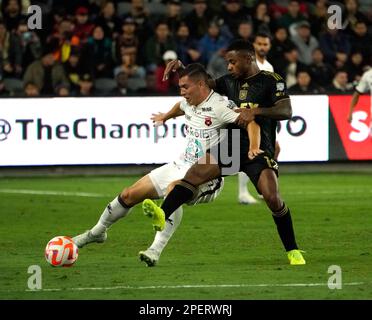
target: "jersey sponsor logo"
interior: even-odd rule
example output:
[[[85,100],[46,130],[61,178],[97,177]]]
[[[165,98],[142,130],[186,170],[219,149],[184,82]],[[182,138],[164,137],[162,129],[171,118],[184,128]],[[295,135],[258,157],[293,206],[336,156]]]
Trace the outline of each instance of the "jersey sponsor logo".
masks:
[[[211,117],[207,117],[209,116],[205,117],[205,123],[204,121],[205,125],[210,126],[212,124],[212,120]]]
[[[188,126],[187,126],[186,130],[187,134],[193,137],[205,139],[207,139],[211,138],[213,131],[215,131],[216,130],[210,129],[206,130],[200,129],[196,129],[192,127]]]
[[[241,88],[246,89],[250,88],[249,87],[248,83],[244,83],[241,87]]]
[[[202,111],[205,112],[211,112],[212,110],[212,108],[210,107],[206,107],[208,108],[202,108]]]
[[[257,103],[249,102],[248,105],[250,109],[258,108],[259,106],[259,104]]]

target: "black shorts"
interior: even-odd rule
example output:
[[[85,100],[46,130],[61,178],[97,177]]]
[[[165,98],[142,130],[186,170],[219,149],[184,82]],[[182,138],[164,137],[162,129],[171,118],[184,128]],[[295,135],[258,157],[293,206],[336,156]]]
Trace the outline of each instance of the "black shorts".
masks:
[[[270,169],[274,171],[277,177],[279,176],[278,165],[276,161],[266,152],[263,153],[251,160],[248,159],[248,151],[243,147],[239,156],[235,157],[224,157],[226,158],[221,157],[220,146],[216,145],[206,152],[211,154],[216,161],[217,159],[217,163],[220,168],[221,172],[221,176],[230,176],[235,174],[239,172],[245,172],[254,185],[257,191],[260,193],[258,189],[258,182],[261,172],[265,169]],[[230,156],[232,154],[229,152]]]

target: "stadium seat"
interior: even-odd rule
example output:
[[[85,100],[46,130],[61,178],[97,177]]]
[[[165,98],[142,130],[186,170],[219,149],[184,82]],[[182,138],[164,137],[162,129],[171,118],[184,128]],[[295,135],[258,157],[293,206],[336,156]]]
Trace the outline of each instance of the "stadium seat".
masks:
[[[111,91],[117,87],[116,82],[114,79],[108,78],[98,78],[94,81],[94,85],[98,93],[105,94],[112,92]]]
[[[6,89],[15,94],[24,92],[23,91],[23,81],[19,79],[15,78],[4,78],[3,81]]]

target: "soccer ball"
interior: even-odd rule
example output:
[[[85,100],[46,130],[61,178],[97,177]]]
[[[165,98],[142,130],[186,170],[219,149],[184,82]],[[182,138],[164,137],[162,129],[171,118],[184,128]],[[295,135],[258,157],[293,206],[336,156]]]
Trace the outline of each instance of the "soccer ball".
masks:
[[[78,257],[78,248],[71,238],[66,236],[57,236],[50,240],[47,245],[45,249],[45,257],[48,263],[55,267],[69,267],[73,265],[76,261]]]

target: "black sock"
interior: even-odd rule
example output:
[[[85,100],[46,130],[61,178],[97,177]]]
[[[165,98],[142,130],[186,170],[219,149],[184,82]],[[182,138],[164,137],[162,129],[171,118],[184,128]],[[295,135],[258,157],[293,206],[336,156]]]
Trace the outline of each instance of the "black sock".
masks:
[[[294,249],[298,249],[295,238],[290,211],[288,207],[284,204],[283,203],[283,207],[280,211],[276,212],[273,212],[273,218],[276,224],[279,235],[284,246],[286,251],[289,251]]]
[[[172,213],[176,210],[183,204],[192,199],[193,196],[196,189],[193,185],[189,183],[182,179],[181,184],[177,184],[173,189],[167,196],[164,201],[161,207],[164,211],[166,220],[169,218]]]

